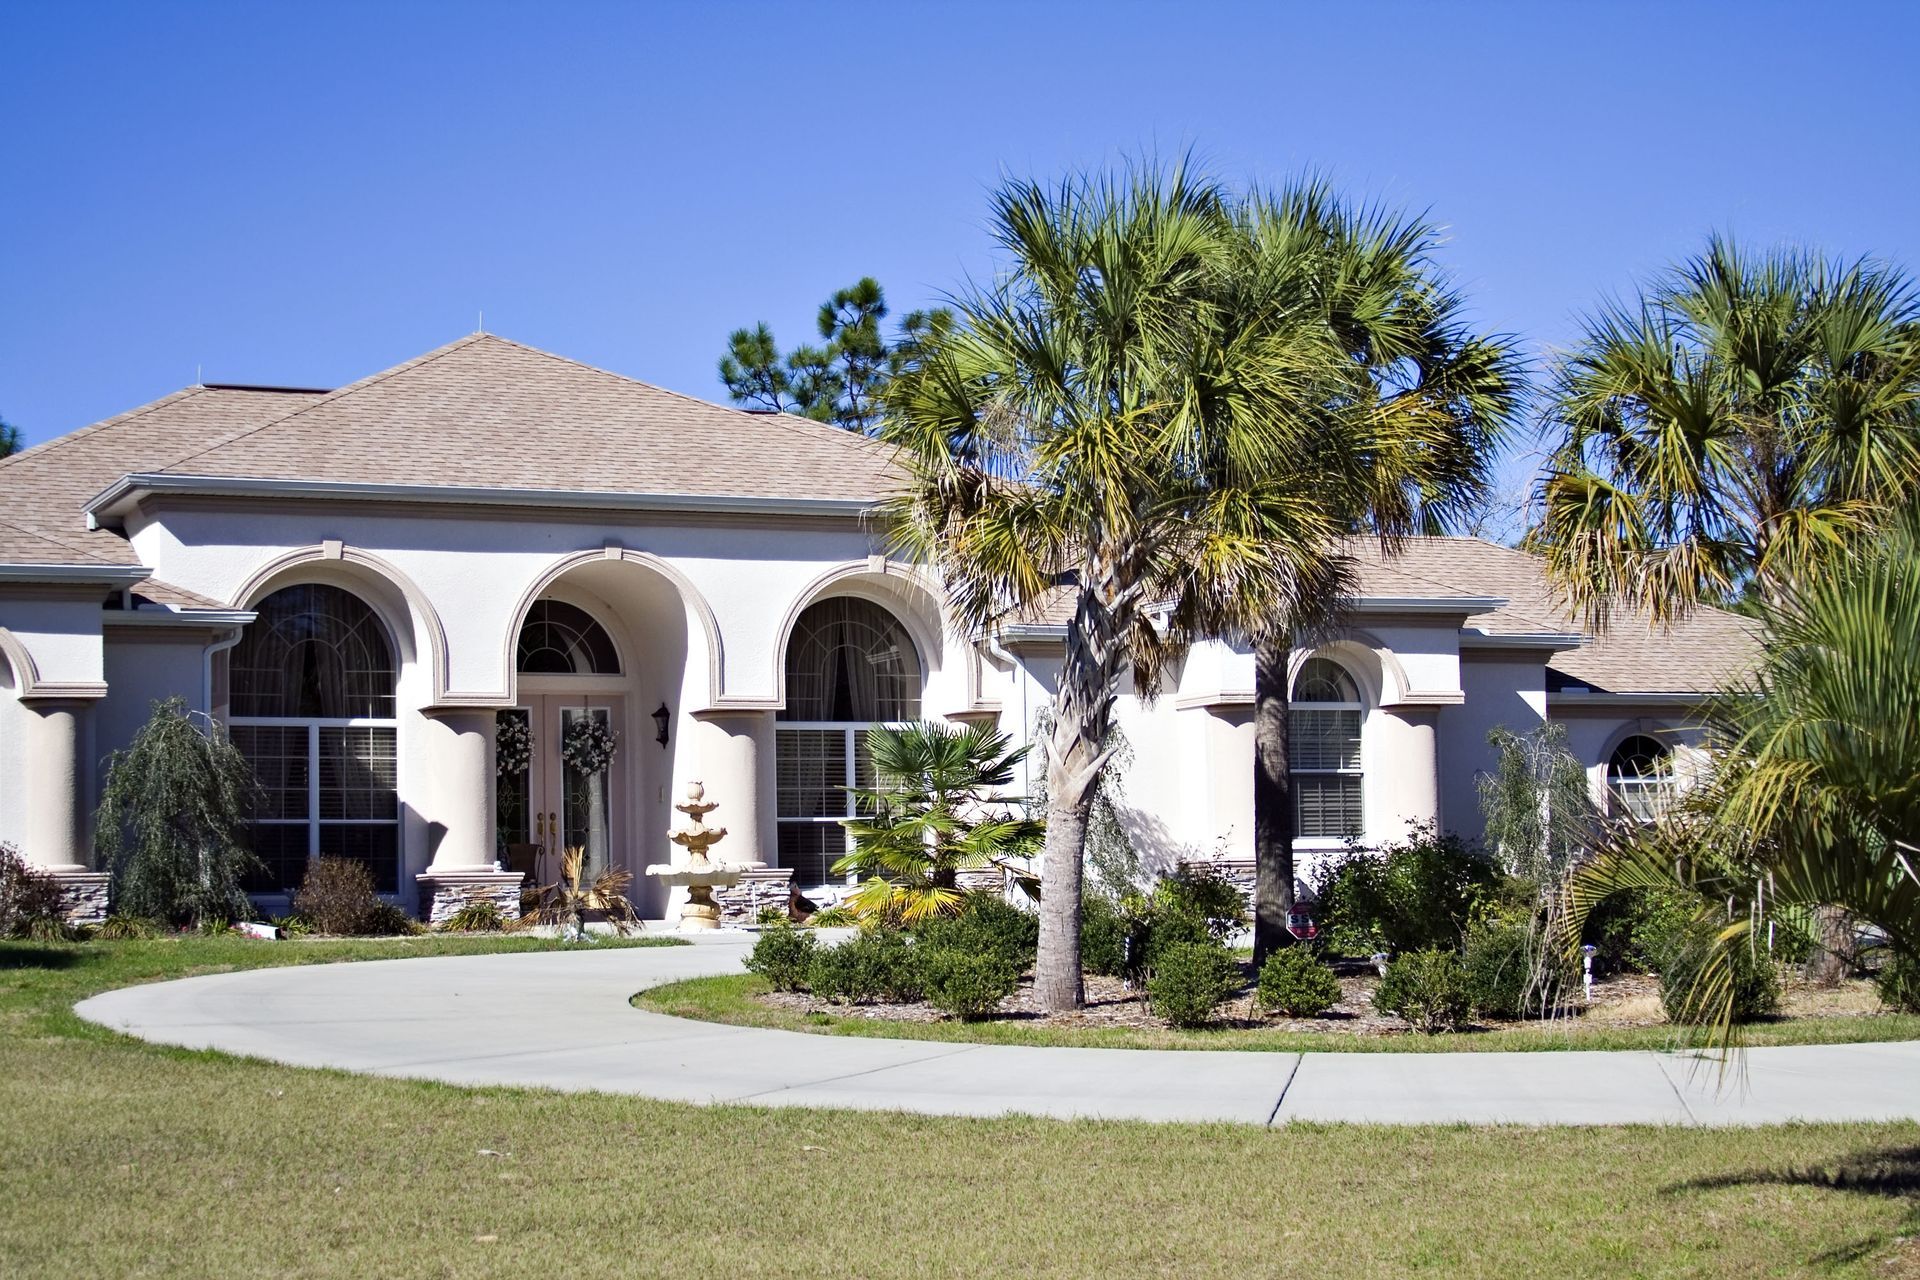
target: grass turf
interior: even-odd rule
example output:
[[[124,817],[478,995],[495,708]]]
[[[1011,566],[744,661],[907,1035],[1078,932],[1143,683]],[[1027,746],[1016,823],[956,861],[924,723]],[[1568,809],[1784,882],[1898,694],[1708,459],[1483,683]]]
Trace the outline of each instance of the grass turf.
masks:
[[[1355,1052],[1425,1052],[1673,1049],[1682,1039],[1676,1028],[1587,1026],[1575,1020],[1520,1023],[1484,1031],[1419,1035],[1367,1036],[1252,1028],[1179,1029],[1119,1027],[1048,1027],[1018,1020],[916,1022],[863,1017],[857,1013],[805,1012],[768,1005],[753,998],[769,989],[763,978],[745,974],[691,979],[644,990],[633,999],[637,1006],[658,1012],[715,1022],[829,1034],[955,1042],[1103,1048]],[[1747,1046],[1850,1043],[1920,1039],[1920,1015],[1891,1014],[1756,1022],[1741,1028]]]
[[[146,1046],[78,1022],[69,1007],[81,995],[128,982],[253,964],[518,949],[541,942],[433,939],[379,943],[262,944],[190,939],[166,942],[0,947],[0,1275],[570,1276],[691,1275],[1254,1275],[1296,1270],[1322,1276],[1479,1275],[1899,1275],[1919,1270],[1920,1125],[1817,1126],[1747,1131],[1176,1126],[1013,1119],[990,1121],[676,1105],[624,1098],[440,1086],[304,1070]]]

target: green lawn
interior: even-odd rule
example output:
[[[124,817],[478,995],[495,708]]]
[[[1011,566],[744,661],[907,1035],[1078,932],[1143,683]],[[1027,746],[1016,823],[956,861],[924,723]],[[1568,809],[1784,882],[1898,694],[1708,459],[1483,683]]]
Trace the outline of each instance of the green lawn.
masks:
[[[1058,1028],[1037,1026],[1015,1020],[914,1022],[867,1018],[856,1013],[807,1013],[767,1005],[752,998],[769,990],[763,978],[743,974],[687,980],[642,991],[633,1002],[640,1007],[672,1015],[726,1023],[830,1034],[959,1042],[1143,1049],[1381,1052],[1516,1051],[1670,1049],[1679,1043],[1674,1028],[1587,1026],[1575,1020],[1521,1023],[1486,1031],[1421,1035],[1365,1036],[1241,1028],[1184,1031],[1119,1027]],[[1748,1046],[1864,1042],[1920,1039],[1920,1016],[1892,1014],[1758,1022],[1742,1028]]]
[[[82,1025],[68,1011],[77,996],[130,981],[251,964],[552,946],[525,939],[278,944],[194,940],[69,946],[0,945],[0,1275],[292,1276],[1013,1275],[1619,1276],[1894,1275],[1920,1270],[1920,1125],[1794,1127],[1762,1131],[1257,1128],[943,1119],[684,1106],[609,1097],[473,1090],[294,1069],[146,1046]]]

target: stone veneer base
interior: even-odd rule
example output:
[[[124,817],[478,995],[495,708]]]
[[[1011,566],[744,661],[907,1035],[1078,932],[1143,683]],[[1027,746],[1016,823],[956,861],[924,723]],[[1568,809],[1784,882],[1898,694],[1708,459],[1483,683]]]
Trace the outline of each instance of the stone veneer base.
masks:
[[[63,904],[68,920],[76,926],[93,926],[102,923],[108,915],[110,875],[103,872],[73,872],[55,871],[50,873],[59,885]]]
[[[426,872],[415,877],[422,888],[426,922],[435,927],[469,903],[482,900],[494,902],[507,919],[518,919],[520,911],[522,872],[477,870]]]

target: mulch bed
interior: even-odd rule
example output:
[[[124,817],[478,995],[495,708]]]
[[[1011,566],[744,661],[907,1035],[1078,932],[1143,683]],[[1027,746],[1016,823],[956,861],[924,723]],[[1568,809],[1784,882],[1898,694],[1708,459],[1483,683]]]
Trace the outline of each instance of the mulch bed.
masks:
[[[1342,996],[1334,1008],[1321,1017],[1301,1019],[1259,1015],[1253,1005],[1253,986],[1250,970],[1239,994],[1221,1009],[1215,1025],[1232,1029],[1256,1029],[1336,1036],[1388,1036],[1414,1034],[1405,1020],[1375,1011],[1371,999],[1379,978],[1368,964],[1348,962],[1335,964]],[[1025,980],[990,1021],[1054,1028],[1127,1028],[1162,1031],[1170,1028],[1147,1007],[1144,991],[1128,989],[1118,977],[1085,976],[1086,1004],[1074,1011],[1051,1015],[1038,1007],[1030,980]],[[1592,1006],[1567,1012],[1587,1025],[1621,1028],[1667,1025],[1656,976],[1627,973],[1596,981]],[[765,1005],[802,1014],[824,1014],[843,1019],[927,1023],[946,1021],[949,1016],[925,1003],[836,1005],[803,993],[766,992],[753,997]],[[1791,1017],[1871,1016],[1876,1010],[1864,983],[1853,983],[1831,992],[1796,982],[1788,982],[1781,1013]],[[1464,1030],[1484,1030],[1521,1025],[1513,1023],[1476,1023]]]

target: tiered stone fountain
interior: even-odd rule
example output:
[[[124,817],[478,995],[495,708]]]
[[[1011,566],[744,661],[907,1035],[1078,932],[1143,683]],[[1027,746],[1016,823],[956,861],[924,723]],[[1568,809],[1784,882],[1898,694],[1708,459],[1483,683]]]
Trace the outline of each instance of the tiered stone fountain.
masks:
[[[763,865],[757,862],[737,863],[717,863],[709,859],[708,849],[728,834],[725,827],[709,827],[704,819],[718,804],[705,800],[702,782],[689,782],[686,801],[673,807],[688,816],[688,822],[668,835],[671,842],[687,850],[686,864],[656,864],[646,867],[646,874],[670,886],[686,886],[689,895],[680,912],[681,931],[709,930],[719,928],[720,908],[711,895],[715,886],[733,886],[746,868]]]

